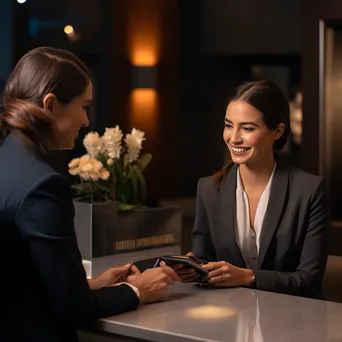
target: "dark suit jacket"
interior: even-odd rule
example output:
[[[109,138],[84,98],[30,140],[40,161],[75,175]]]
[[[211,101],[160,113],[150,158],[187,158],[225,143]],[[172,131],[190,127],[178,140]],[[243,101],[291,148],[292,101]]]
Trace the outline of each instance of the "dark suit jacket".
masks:
[[[257,269],[255,273],[258,289],[263,290],[316,298],[322,298],[321,284],[327,261],[327,237],[329,220],[326,190],[323,179],[298,169],[287,167],[280,159],[277,164],[273,180],[267,209],[262,229]],[[198,184],[197,209],[195,223],[193,231],[193,251],[195,255],[209,261],[215,261],[224,260],[238,267],[247,268],[235,238],[236,191],[237,165],[234,165],[230,171],[227,178],[219,189],[215,186],[213,177],[201,178]]]
[[[74,211],[70,188],[63,177],[52,168],[47,161],[25,147],[21,138],[13,133],[0,145],[0,217],[1,237],[0,242],[1,264],[1,310],[6,323],[7,333],[21,341],[77,341],[75,327],[81,327],[98,318],[123,312],[136,308],[140,302],[133,291],[128,285],[123,285],[95,290],[89,288],[76,240],[73,223]],[[1,329],[2,336],[6,333]]]

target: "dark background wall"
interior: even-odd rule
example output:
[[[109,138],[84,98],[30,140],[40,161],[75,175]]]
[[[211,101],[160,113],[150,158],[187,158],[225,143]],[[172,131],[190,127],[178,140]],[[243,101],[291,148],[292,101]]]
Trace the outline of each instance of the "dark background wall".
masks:
[[[16,43],[14,53],[16,60],[29,49],[41,45],[50,45],[68,49],[79,55],[93,71],[95,86],[94,106],[90,114],[92,123],[90,129],[103,131],[104,127],[119,124],[125,133],[135,126],[146,131],[147,139],[144,145],[144,151],[153,153],[153,160],[146,172],[149,194],[155,198],[196,196],[196,183],[200,177],[209,175],[221,167],[226,155],[226,148],[222,139],[223,120],[227,103],[237,85],[244,81],[253,79],[252,67],[256,65],[285,68],[288,72],[285,90],[290,96],[292,88],[300,85],[300,69],[299,36],[296,32],[300,21],[300,15],[297,1],[259,1],[257,5],[245,1],[151,0],[129,0],[121,1],[103,0],[96,2],[89,0],[73,0],[56,2],[52,0],[27,1],[24,5],[15,5],[15,17],[14,34]],[[131,71],[130,40],[136,26],[142,29],[157,22],[154,31],[158,33],[160,40],[158,64],[158,105],[154,124],[140,115],[139,121],[134,119],[130,107],[130,85]],[[59,162],[67,173],[66,161],[83,152],[81,136],[74,151],[59,153]],[[65,24],[73,24],[79,33],[79,40],[70,42],[62,31]],[[37,33],[32,35],[30,28],[38,21],[41,25]],[[297,153],[296,165],[300,163]]]
[[[233,94],[237,85],[244,81],[254,79],[251,70],[254,65],[260,65],[272,67],[286,67],[289,71],[288,85],[286,91],[290,96],[292,88],[297,88],[300,84],[300,50],[299,43],[300,9],[297,1],[293,0],[288,2],[274,1],[249,2],[245,1],[233,1],[209,0],[197,1],[188,0],[180,2],[181,13],[180,30],[181,34],[180,57],[180,119],[182,130],[181,137],[188,137],[189,143],[183,144],[183,153],[179,158],[182,171],[180,179],[178,192],[183,196],[193,195],[196,188],[196,184],[199,177],[209,175],[221,167],[226,155],[226,148],[222,140],[223,120],[227,103],[229,99]],[[297,151],[293,158],[296,165],[300,164]]]
[[[0,34],[1,48],[2,52],[0,55],[0,92],[2,91],[5,81],[12,68],[13,61],[12,56],[12,23],[13,25],[12,18],[12,0],[2,0],[0,3]]]
[[[301,1],[297,0],[260,0],[256,1],[244,0],[201,0],[201,9],[200,13],[201,27],[201,49],[204,54],[214,55],[269,54],[291,54],[300,52],[300,9]]]

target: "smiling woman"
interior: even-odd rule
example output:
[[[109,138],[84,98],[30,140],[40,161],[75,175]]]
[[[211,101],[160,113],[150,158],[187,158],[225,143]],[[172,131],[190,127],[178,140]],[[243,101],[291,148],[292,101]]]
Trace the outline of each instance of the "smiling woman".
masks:
[[[225,125],[223,136],[231,156],[227,161],[222,171],[216,174],[218,184],[226,177],[229,170],[233,163],[251,165],[251,164],[260,163],[274,164],[273,154],[282,149],[286,144],[289,133],[289,107],[287,99],[279,87],[272,82],[268,81],[260,81],[258,82],[249,82],[241,85],[238,89],[237,93],[230,102],[227,108],[224,121]]]
[[[289,132],[289,107],[285,95],[275,84],[269,81],[260,81],[245,83],[239,88],[236,95],[230,102],[226,111],[223,137],[231,156],[220,172],[213,176],[200,179],[198,186],[196,217],[193,232],[193,254],[208,263],[202,267],[209,272],[206,278],[207,282],[214,286],[241,286],[252,287],[264,290],[317,298],[323,298],[321,283],[327,260],[326,243],[329,219],[325,185],[323,179],[286,165],[282,159],[276,152],[285,146]]]

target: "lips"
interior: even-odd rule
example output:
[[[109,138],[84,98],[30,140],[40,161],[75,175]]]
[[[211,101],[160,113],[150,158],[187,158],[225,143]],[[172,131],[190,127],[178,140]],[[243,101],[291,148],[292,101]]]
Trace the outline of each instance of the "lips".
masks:
[[[241,153],[246,151],[250,149],[248,148],[233,148],[232,146],[232,150],[236,153]]]
[[[230,146],[231,151],[235,154],[242,154],[248,151],[249,150],[251,149],[248,147],[236,147]]]

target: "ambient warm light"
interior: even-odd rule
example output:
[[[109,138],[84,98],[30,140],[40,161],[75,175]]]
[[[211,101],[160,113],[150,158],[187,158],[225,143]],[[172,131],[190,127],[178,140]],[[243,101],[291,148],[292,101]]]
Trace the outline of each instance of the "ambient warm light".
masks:
[[[156,53],[151,49],[141,49],[137,48],[133,53],[132,60],[132,64],[136,66],[153,66],[157,64],[157,60]]]
[[[226,318],[232,316],[236,314],[236,311],[226,307],[216,306],[212,306],[208,305],[206,306],[202,306],[196,307],[189,309],[185,312],[185,315],[191,318],[200,319],[221,319]]]
[[[134,107],[138,109],[143,111],[147,109],[154,109],[156,104],[156,99],[157,95],[155,90],[151,89],[136,89],[132,91],[132,100]]]
[[[25,0],[17,0],[18,3],[21,4],[25,3],[27,1]]]
[[[148,136],[153,136],[155,128],[156,121],[158,117],[158,101],[157,92],[153,89],[135,89],[131,91],[130,106],[130,123],[132,127],[136,126],[147,132]]]
[[[74,26],[68,25],[64,27],[64,30],[65,34],[70,35],[70,34],[74,33],[74,31],[73,27]]]

